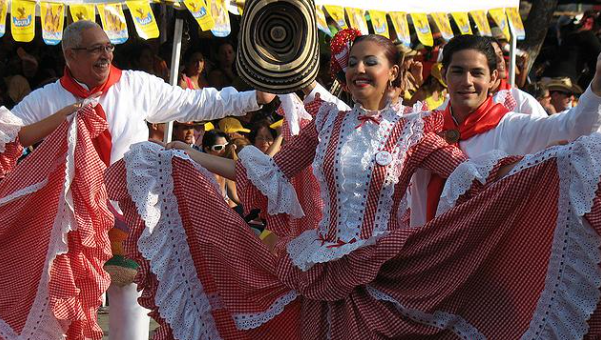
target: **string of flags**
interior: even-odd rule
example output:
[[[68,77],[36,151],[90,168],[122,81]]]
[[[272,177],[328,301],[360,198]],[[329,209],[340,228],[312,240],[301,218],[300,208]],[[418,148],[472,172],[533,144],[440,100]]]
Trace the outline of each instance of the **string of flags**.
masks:
[[[519,40],[525,38],[525,31],[517,7],[502,8],[447,13],[440,12],[424,13],[386,12],[379,10],[368,10],[331,5],[317,5],[316,10],[318,28],[326,34],[332,36],[335,30],[351,27],[359,29],[363,34],[368,34],[370,25],[375,33],[388,37],[393,29],[400,41],[407,45],[411,45],[410,23],[414,28],[418,39],[424,46],[433,46],[433,39],[431,23],[435,24],[443,39],[450,40],[454,35],[450,20],[452,18],[461,34],[472,34],[470,18],[481,35],[488,36],[492,35],[488,19],[488,14],[509,41],[511,28]],[[119,44],[126,42],[129,34],[126,22],[124,7],[128,9],[138,36],[144,39],[150,39],[159,37],[159,29],[150,4],[155,2],[144,0],[127,0],[123,2],[91,3],[80,3],[22,0],[0,0],[0,38],[6,33],[6,17],[10,14],[10,30],[15,41],[28,42],[34,39],[36,20],[36,7],[39,7],[43,39],[46,44],[53,45],[60,43],[65,23],[65,16],[68,10],[73,21],[84,20],[95,20],[98,13],[102,26],[112,43]],[[228,12],[237,15],[242,15],[244,4],[243,0],[179,0],[166,2],[176,7],[187,8],[203,31],[211,30],[214,35],[220,37],[228,36],[231,32]],[[327,15],[332,19],[335,27],[328,26]]]

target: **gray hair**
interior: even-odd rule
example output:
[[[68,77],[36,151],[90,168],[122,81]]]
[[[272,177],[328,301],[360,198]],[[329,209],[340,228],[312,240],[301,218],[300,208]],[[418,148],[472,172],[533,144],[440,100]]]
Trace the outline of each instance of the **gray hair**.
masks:
[[[63,54],[68,48],[73,48],[82,47],[80,46],[82,39],[82,33],[84,30],[96,27],[101,28],[97,23],[87,20],[81,20],[67,26],[63,33],[62,46]]]

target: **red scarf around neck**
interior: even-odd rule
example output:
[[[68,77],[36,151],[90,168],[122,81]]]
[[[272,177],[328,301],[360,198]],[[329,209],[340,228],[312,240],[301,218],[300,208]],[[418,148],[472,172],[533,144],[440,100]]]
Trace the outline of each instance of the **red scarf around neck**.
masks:
[[[495,104],[491,97],[490,97],[466,118],[461,124],[457,125],[451,113],[451,103],[449,103],[443,112],[444,122],[442,134],[444,138],[450,131],[459,136],[454,140],[447,139],[447,143],[458,146],[459,141],[466,140],[495,128],[501,120],[509,111],[501,104]],[[430,221],[435,217],[440,197],[444,187],[445,179],[433,173],[427,190],[427,202],[426,221]]]
[[[108,89],[120,80],[122,72],[121,70],[111,65],[109,75],[105,83],[89,90],[86,89],[75,80],[66,66],[64,73],[60,80],[61,85],[78,99],[85,99],[99,92],[105,95]],[[112,147],[112,143],[110,131],[107,129],[92,141],[93,144],[103,162],[108,166],[110,165],[110,156]],[[99,103],[94,109],[98,116],[105,120],[107,119],[105,111]]]

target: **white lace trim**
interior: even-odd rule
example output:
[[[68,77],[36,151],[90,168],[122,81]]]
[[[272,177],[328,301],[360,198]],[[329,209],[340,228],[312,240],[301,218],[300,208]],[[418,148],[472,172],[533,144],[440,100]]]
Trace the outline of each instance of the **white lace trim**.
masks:
[[[311,121],[313,119],[311,115],[305,110],[303,103],[297,95],[293,93],[289,94],[278,95],[279,99],[280,98],[282,110],[284,111],[285,118],[288,123],[291,135],[296,135],[300,132],[301,120],[307,120]]]
[[[582,216],[591,210],[601,174],[601,163],[598,158],[601,153],[601,135],[595,134],[590,136],[582,137],[573,143],[565,146],[554,147],[534,155],[527,156],[515,167],[513,173],[532,167],[552,157],[556,157],[560,180],[557,223],[544,288],[528,330],[521,339],[573,339],[582,338],[588,330],[587,321],[595,310],[600,297],[601,271],[598,265],[601,260],[600,249],[601,239]]]
[[[298,296],[297,291],[291,291],[277,298],[274,302],[265,312],[255,313],[233,314],[233,318],[237,328],[241,330],[247,330],[256,328],[264,324],[283,312],[284,308],[291,302],[295,300]]]
[[[401,314],[406,317],[421,324],[431,326],[443,330],[447,330],[451,331],[461,338],[464,339],[486,339],[486,337],[482,334],[472,325],[460,316],[440,311],[430,314],[414,309],[408,308],[403,305],[392,297],[385,293],[376,289],[370,285],[366,285],[366,289],[373,298],[377,300],[384,301],[392,303]]]
[[[507,156],[505,152],[497,150],[493,150],[485,154],[468,160],[459,165],[450,175],[446,182],[441,196],[436,214],[438,216],[453,208],[460,196],[464,195],[471,187],[474,181],[477,180],[482,184],[486,183],[487,178],[494,167],[500,159]]]
[[[320,239],[317,230],[307,230],[287,244],[287,251],[291,260],[297,267],[303,271],[307,271],[314,265],[318,263],[324,263],[339,259],[358,249],[375,244],[377,240],[389,234],[387,231],[380,232],[376,231],[369,239],[358,239],[354,242],[341,245],[329,242],[322,243]]]
[[[13,114],[5,107],[1,105],[0,110],[0,153],[3,153],[7,144],[15,141],[21,128],[24,124],[22,120],[18,117]]]
[[[304,213],[297,196],[294,188],[281,171],[273,159],[253,146],[249,146],[244,148],[239,154],[240,163],[245,167],[248,178],[262,194],[266,196],[268,200],[268,214],[273,215],[283,213],[288,214],[295,218],[300,218],[304,216]]]
[[[137,245],[142,256],[150,262],[150,269],[156,275],[159,282],[156,293],[155,300],[160,316],[168,322],[176,339],[180,340],[221,339],[211,312],[210,298],[204,292],[202,284],[194,272],[194,264],[187,241],[187,237],[179,214],[177,201],[173,193],[172,160],[174,156],[189,160],[189,157],[180,151],[164,150],[158,145],[145,142],[132,145],[131,150],[124,155],[126,167],[128,191],[145,223],[146,227],[138,241]]]

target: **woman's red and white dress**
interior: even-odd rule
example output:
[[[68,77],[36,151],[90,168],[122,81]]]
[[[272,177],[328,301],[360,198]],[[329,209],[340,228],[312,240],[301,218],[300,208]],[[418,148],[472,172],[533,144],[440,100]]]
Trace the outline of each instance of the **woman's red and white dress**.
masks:
[[[110,198],[118,200],[132,231],[125,247],[142,267],[138,282],[144,289],[140,303],[151,310],[160,324],[158,339],[279,339],[283,338],[324,339],[374,339],[393,338],[452,339],[579,338],[588,332],[587,322],[599,302],[601,205],[596,193],[601,173],[601,137],[586,137],[568,146],[559,146],[521,160],[510,176],[494,183],[500,165],[518,160],[514,156],[483,165],[465,160],[462,154],[432,133],[441,129],[442,117],[435,113],[401,114],[398,108],[390,107],[374,114],[355,107],[351,112],[340,112],[335,106],[316,101],[308,111],[320,109],[316,119],[272,159],[252,148],[242,150],[237,168],[237,183],[244,205],[258,206],[272,215],[271,229],[287,241],[273,255],[220,199],[210,175],[182,152],[164,150],[153,144],[138,144],[106,173]],[[452,173],[444,193],[446,210],[425,226],[411,229],[407,224],[406,190],[410,177],[419,166],[448,177]],[[312,163],[324,204],[322,221],[291,238],[286,222],[305,215],[289,179]],[[543,201],[548,209],[539,209]]]

